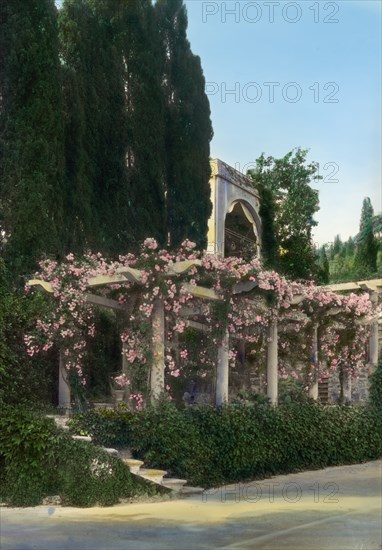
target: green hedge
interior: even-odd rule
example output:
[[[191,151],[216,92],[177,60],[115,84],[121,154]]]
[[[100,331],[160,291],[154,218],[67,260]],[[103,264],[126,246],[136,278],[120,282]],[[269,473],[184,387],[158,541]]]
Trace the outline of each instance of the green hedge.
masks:
[[[39,505],[45,496],[60,495],[64,505],[78,506],[109,505],[116,503],[119,499],[146,493],[154,494],[156,490],[142,480],[131,475],[128,468],[123,462],[91,444],[74,440],[67,434],[56,427],[53,420],[40,416],[36,413],[18,408],[3,407],[0,422],[0,499],[10,505],[19,506]]]
[[[148,466],[167,469],[171,475],[188,479],[191,483],[208,487],[220,484],[264,477],[271,474],[284,473],[312,468],[321,468],[331,465],[347,464],[376,459],[382,457],[382,417],[374,408],[341,406],[322,406],[315,404],[289,404],[275,408],[266,404],[242,405],[231,405],[218,408],[194,406],[186,409],[178,409],[167,402],[155,408],[150,407],[139,413],[120,411],[95,411],[78,416],[72,420],[72,429],[78,433],[82,431],[95,436],[98,442],[110,445],[129,446],[136,456],[144,460]]]
[[[370,391],[369,393],[370,403],[373,408],[382,415],[382,359],[379,361],[377,366],[370,378]]]

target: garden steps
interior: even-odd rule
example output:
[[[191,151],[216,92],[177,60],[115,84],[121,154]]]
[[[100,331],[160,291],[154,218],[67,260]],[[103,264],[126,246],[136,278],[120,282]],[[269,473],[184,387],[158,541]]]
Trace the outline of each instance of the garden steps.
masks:
[[[168,473],[164,470],[154,469],[144,468],[140,468],[140,469],[137,475],[149,481],[151,481],[160,485],[163,485],[163,480],[164,476]]]
[[[184,487],[187,482],[187,479],[171,478],[165,477],[167,472],[163,470],[142,468],[144,462],[140,460],[128,458],[123,459],[123,461],[129,468],[131,473],[147,480],[151,482],[162,486],[172,490],[173,492],[185,495],[189,495],[202,493],[205,489],[196,487]]]
[[[187,482],[188,481],[184,479],[170,478],[163,478],[162,483],[163,486],[177,493],[179,493],[183,491],[184,486]]]
[[[185,486],[188,480],[182,479],[165,477],[168,471],[148,468],[142,468],[144,461],[133,459],[130,449],[119,450],[100,446],[101,449],[113,456],[118,457],[129,467],[131,473],[148,481],[155,484],[169,489],[175,493],[181,495],[190,495],[199,494],[204,492],[204,488]],[[69,417],[61,415],[46,415],[53,419],[58,427],[66,431],[70,430],[67,424]],[[89,436],[73,435],[71,437],[75,440],[91,443],[93,439]]]
[[[141,467],[145,463],[142,461],[129,458],[125,459],[122,459],[125,464],[129,467],[131,473],[136,474],[138,474]]]
[[[67,422],[69,421],[69,416],[63,415],[46,415],[47,418],[49,418],[53,419],[57,427],[58,427],[66,431],[69,431],[69,426],[67,426]]]
[[[111,455],[117,457],[119,457],[119,451],[117,449],[102,447],[103,446],[99,447],[104,451],[105,451]]]
[[[90,436],[72,435],[72,439],[80,441],[92,442],[92,438]]]

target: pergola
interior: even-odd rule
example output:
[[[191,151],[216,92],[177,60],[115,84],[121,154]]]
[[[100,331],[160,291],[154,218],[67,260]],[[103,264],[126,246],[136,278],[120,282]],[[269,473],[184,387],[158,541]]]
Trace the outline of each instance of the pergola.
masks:
[[[153,357],[150,380],[151,399],[155,401],[164,389],[165,355],[165,324],[164,303],[161,298],[156,298],[151,318],[153,336],[152,347]],[[89,290],[85,297],[87,303],[123,312],[127,314],[129,310],[129,303],[121,305],[118,301],[95,294],[92,291],[100,287],[127,282],[142,286],[142,271],[127,266],[116,270],[115,275],[99,275],[88,279],[87,286]],[[278,331],[277,320],[272,320],[269,326],[267,352],[267,394],[272,404],[277,405],[278,397]],[[229,334],[227,329],[217,351],[216,395],[215,402],[218,406],[228,401],[229,379]],[[379,295],[382,291],[382,279],[371,280],[325,286],[321,289],[337,292],[360,290],[370,291],[372,301],[377,304]],[[369,365],[375,366],[378,362],[378,316],[365,321],[372,326],[369,342]],[[66,409],[70,409],[70,388],[66,381],[65,370],[62,354],[60,355],[59,396],[59,405]],[[220,296],[212,289],[187,283],[183,286],[194,297],[209,301],[221,300]],[[201,266],[201,260],[189,260],[176,262],[169,266],[167,276],[174,276],[186,273],[196,266]],[[237,283],[232,289],[232,294],[248,293],[257,286],[256,282],[247,281]],[[34,279],[28,282],[28,286],[39,286],[49,293],[53,293],[52,285],[46,281]],[[318,348],[317,324],[313,324],[313,353],[317,359]],[[196,329],[204,330],[208,325],[198,321],[189,320],[189,326]],[[191,317],[196,314],[194,308],[184,307],[179,314],[185,317]],[[312,398],[318,399],[318,380],[316,379],[309,392]],[[304,295],[294,297],[292,304],[296,306],[304,300]],[[341,310],[334,308],[326,313],[335,316]],[[126,360],[123,354],[123,371],[126,367]]]

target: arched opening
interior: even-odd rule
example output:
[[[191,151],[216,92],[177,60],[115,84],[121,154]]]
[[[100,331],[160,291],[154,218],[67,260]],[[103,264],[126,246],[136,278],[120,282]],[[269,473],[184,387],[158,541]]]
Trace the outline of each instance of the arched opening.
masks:
[[[256,221],[249,207],[243,201],[235,201],[231,206],[227,213],[225,220],[224,243],[224,257],[237,256],[249,260],[259,255],[259,249],[258,235]]]

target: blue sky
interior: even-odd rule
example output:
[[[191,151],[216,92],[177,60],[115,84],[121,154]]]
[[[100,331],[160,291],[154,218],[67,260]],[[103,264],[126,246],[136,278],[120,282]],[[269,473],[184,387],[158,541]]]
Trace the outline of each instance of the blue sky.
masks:
[[[279,158],[298,145],[310,150],[308,159],[320,162],[320,173],[325,178],[314,185],[320,192],[320,212],[315,216],[319,223],[313,239],[318,243],[331,242],[337,233],[344,239],[357,233],[363,197],[370,196],[376,213],[382,210],[381,183],[381,4],[380,0],[340,0],[336,2],[315,1],[286,2],[218,1],[186,0],[189,22],[188,35],[193,51],[201,57],[211,107],[214,136],[211,146],[211,156],[220,158],[243,172],[262,152]]]

